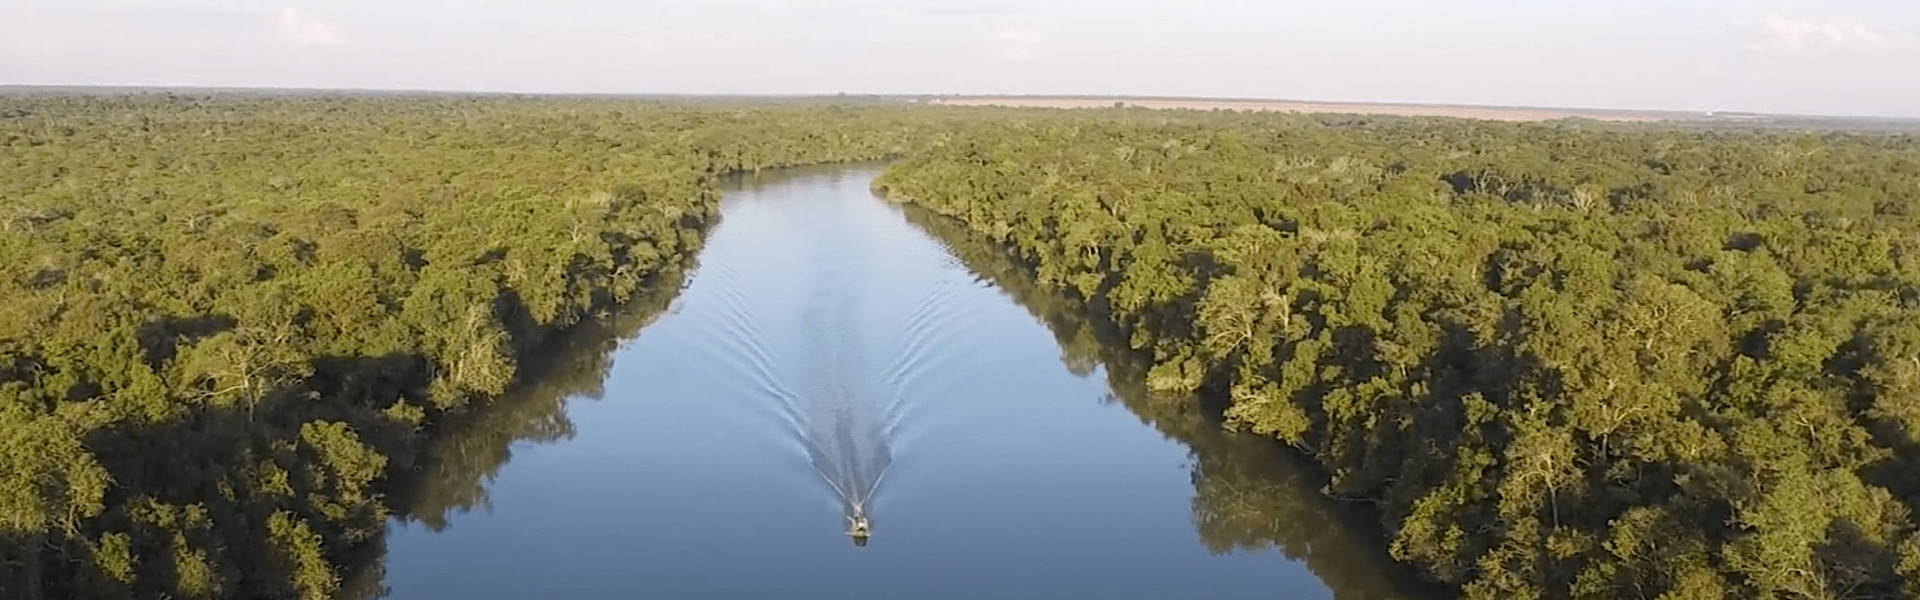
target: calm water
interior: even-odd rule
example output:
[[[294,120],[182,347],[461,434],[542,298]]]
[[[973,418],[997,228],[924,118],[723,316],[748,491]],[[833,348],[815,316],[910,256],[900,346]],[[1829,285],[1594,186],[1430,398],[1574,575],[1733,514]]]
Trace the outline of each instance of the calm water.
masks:
[[[873,169],[804,170],[741,182],[728,193],[722,216],[683,291],[650,323],[645,310],[570,348],[540,384],[450,429],[407,513],[391,526],[383,570],[372,573],[395,598],[1197,598],[1202,597],[1405,598],[1371,531],[1314,491],[1314,482],[1269,441],[1226,434],[1188,399],[1152,398],[1134,389],[1139,373],[1070,308],[1033,291],[1005,261],[869,194]],[[850,511],[870,516],[873,537],[861,548],[845,535]]]

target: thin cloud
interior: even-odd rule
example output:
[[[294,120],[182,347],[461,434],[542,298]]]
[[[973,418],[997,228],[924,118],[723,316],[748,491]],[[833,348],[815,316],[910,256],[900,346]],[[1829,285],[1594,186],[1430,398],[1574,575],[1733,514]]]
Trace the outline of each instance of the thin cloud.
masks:
[[[1758,39],[1750,46],[1754,51],[1798,54],[1802,53],[1845,52],[1874,52],[1888,50],[1907,45],[1910,41],[1858,20],[1827,20],[1794,18],[1775,14],[1767,16],[1758,28]]]
[[[670,6],[682,13],[722,14],[734,19],[749,18],[771,18],[789,22],[799,19],[814,21],[832,21],[852,16],[882,14],[890,16],[925,19],[972,18],[1003,16],[1028,12],[1026,7],[1003,0],[783,0],[773,2],[762,0],[664,0],[659,6]]]
[[[801,7],[809,11],[883,11],[929,17],[1001,15],[1017,12],[1018,6],[995,0],[938,1],[934,0],[803,0],[789,5]]]
[[[895,3],[887,8],[908,13],[932,17],[1005,16],[1022,12],[1023,6],[993,2],[942,2],[940,3]]]
[[[1044,37],[1039,33],[1030,29],[1006,28],[999,32],[997,40],[998,53],[1003,59],[1016,62],[1025,62],[1034,59],[1039,45],[1044,41]]]
[[[337,25],[329,21],[305,13],[290,5],[283,7],[279,14],[277,24],[281,39],[299,46],[337,46],[344,42]]]

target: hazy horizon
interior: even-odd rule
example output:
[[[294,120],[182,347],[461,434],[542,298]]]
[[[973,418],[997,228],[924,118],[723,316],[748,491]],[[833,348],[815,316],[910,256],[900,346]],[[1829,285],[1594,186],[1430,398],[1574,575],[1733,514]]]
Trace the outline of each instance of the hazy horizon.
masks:
[[[1004,0],[737,0],[714,2],[659,0],[629,5],[596,0],[442,0],[255,3],[236,0],[0,0],[0,85],[186,87],[495,93],[802,96],[831,94],[1108,96],[1222,98],[1920,118],[1920,8],[1897,0],[1618,2],[1599,7],[1548,6],[1509,0],[1435,6],[1403,0],[1338,5],[1296,4],[1241,6],[1229,0],[1206,0],[1175,7],[1136,1],[1067,0],[1031,5]]]

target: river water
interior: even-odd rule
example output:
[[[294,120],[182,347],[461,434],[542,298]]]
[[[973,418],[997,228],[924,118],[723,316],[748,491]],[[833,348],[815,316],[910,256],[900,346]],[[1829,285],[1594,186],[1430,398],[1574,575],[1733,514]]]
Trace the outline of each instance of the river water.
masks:
[[[868,191],[877,167],[833,167],[742,179],[728,189],[719,223],[672,305],[646,307],[562,352],[537,384],[458,424],[433,448],[431,465],[389,529],[385,557],[366,577],[393,598],[1212,598],[1413,598],[1363,517],[1315,492],[1316,479],[1271,441],[1226,432],[1191,399],[1155,398],[1138,390],[1139,369],[1075,308],[1033,290],[1013,265],[939,221],[880,201]],[[869,518],[872,536],[862,547],[846,533],[851,513]]]

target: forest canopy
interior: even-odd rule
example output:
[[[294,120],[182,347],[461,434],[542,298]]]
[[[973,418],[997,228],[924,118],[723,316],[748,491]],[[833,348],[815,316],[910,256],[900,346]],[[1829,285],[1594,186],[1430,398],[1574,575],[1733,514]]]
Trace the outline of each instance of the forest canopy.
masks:
[[[1910,136],[1695,131],[1451,120],[1229,115],[1179,119],[1133,114],[978,127],[897,164],[875,185],[895,200],[930,208],[1014,249],[1043,284],[1105,310],[1154,363],[1146,382],[1157,389],[1225,395],[1232,425],[1277,437],[1313,457],[1330,475],[1328,494],[1376,505],[1397,558],[1475,598],[1869,598],[1920,595],[1920,542],[1913,513],[1920,502],[1920,226],[1920,141]]]
[[[0,99],[0,319],[0,597],[330,597],[340,587],[344,565],[381,534],[391,479],[410,470],[439,416],[504,393],[550,338],[659,289],[674,290],[717,211],[716,178],[728,172],[901,155],[946,117],[881,105],[675,105],[624,101],[456,97],[24,96]]]

